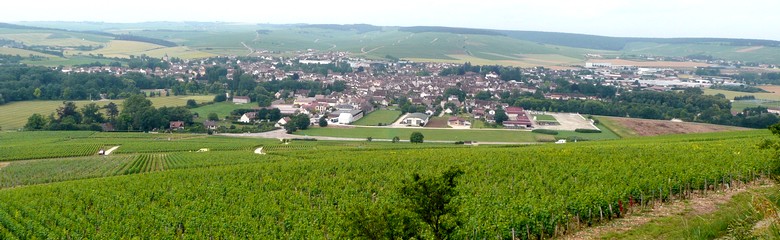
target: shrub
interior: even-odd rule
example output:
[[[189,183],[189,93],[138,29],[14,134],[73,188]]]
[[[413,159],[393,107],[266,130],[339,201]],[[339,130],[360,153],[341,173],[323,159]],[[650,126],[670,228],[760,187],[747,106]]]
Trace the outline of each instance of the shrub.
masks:
[[[575,132],[582,133],[600,133],[603,131],[596,129],[575,129]]]
[[[558,131],[546,129],[535,129],[531,132],[542,134],[551,135],[558,135],[559,133]]]

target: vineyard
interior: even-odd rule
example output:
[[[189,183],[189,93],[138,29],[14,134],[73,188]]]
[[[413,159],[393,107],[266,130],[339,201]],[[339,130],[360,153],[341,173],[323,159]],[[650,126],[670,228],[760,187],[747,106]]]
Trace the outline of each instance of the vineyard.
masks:
[[[549,238],[566,234],[586,226],[602,223],[662,202],[684,199],[690,194],[722,190],[766,177],[778,166],[770,151],[757,148],[762,139],[771,137],[767,130],[729,133],[682,135],[614,141],[499,147],[466,147],[450,144],[431,144],[352,142],[296,142],[282,144],[275,140],[237,139],[218,137],[164,137],[135,134],[123,135],[84,134],[77,136],[52,136],[48,144],[79,142],[95,144],[105,142],[122,146],[117,155],[14,161],[0,169],[0,188],[0,197],[0,239],[80,239],[85,238],[108,239],[146,238],[224,239],[243,238],[304,239],[347,238],[345,215],[356,208],[399,203],[397,188],[414,173],[433,176],[454,165],[465,172],[458,185],[463,225],[455,231],[455,239],[510,239],[513,233],[519,238]],[[267,155],[253,154],[254,148],[262,145]],[[209,147],[218,151],[200,152],[190,150]],[[24,144],[11,143],[9,149],[24,148]],[[0,133],[0,139],[14,141],[13,137]]]

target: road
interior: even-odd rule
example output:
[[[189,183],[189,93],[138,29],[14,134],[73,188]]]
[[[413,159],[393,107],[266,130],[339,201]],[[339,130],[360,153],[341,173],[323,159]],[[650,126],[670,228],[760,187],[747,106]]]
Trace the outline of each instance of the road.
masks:
[[[284,129],[281,129],[272,131],[260,133],[252,133],[230,134],[217,134],[223,136],[234,137],[257,138],[280,139],[304,138],[308,138],[326,141],[366,141],[366,138],[349,138],[337,137],[315,136],[306,136],[289,134],[288,135]],[[535,142],[477,142],[478,144],[483,145],[519,145],[540,144]],[[425,143],[453,143],[456,141],[440,141],[426,140]],[[371,140],[374,141],[391,142],[393,139],[379,139],[375,138]],[[408,142],[408,140],[401,140],[401,142]]]
[[[243,42],[241,42],[242,45],[250,51],[251,52],[246,55],[249,56],[256,51]]]

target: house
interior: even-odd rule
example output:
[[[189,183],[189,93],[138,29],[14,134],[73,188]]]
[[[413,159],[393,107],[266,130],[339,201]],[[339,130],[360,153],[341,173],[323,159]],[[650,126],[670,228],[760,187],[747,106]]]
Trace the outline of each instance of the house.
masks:
[[[216,130],[217,128],[217,123],[214,121],[206,121],[203,123],[205,128],[209,130]]]
[[[240,119],[237,121],[244,123],[250,123],[256,119],[257,117],[257,112],[246,112],[248,113],[244,113]]]
[[[275,127],[282,127],[288,123],[292,121],[290,117],[285,117],[277,121],[277,124],[276,122]]]
[[[182,121],[170,121],[169,124],[169,129],[172,130],[182,130],[184,129],[185,123]]]
[[[233,103],[238,104],[246,104],[251,102],[251,99],[247,96],[235,96],[233,99]]]
[[[403,119],[401,123],[404,124],[412,126],[425,126],[429,120],[429,115],[422,113],[410,113]]]
[[[472,124],[468,121],[458,117],[450,117],[448,120],[448,126],[461,127],[470,127],[471,125]]]
[[[115,129],[113,125],[114,124],[108,123],[104,123],[100,125],[102,126],[101,127],[102,131],[107,132],[116,130]]]

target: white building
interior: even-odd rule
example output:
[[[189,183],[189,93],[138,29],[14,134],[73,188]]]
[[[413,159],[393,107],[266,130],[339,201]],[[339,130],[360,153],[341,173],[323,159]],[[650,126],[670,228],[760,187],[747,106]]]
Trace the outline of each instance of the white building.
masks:
[[[425,126],[429,120],[429,115],[422,113],[410,113],[403,119],[401,123],[404,124],[414,126]]]

